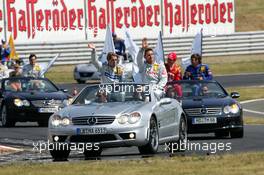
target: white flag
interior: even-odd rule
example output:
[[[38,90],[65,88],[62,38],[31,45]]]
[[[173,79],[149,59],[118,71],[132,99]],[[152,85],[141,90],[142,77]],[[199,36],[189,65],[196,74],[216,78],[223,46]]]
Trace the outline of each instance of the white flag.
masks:
[[[200,54],[198,55],[202,56],[202,28],[199,33],[197,33],[192,44],[191,52],[191,56],[193,54]]]
[[[128,30],[126,30],[125,33],[125,42],[126,48],[131,56],[133,60],[133,61],[136,65],[137,63],[136,57],[139,51],[139,47],[136,44],[132,39],[130,34]]]
[[[44,75],[50,68],[54,63],[60,55],[61,54],[57,54],[53,59],[52,58],[48,64],[46,63],[45,63],[41,65],[42,69],[40,75],[40,77],[44,76]]]
[[[106,35],[105,38],[104,47],[102,53],[101,62],[103,63],[107,61],[107,54],[110,52],[114,52],[115,54],[115,49],[113,41],[112,34],[110,27],[110,25],[107,25]]]
[[[136,44],[132,39],[130,34],[128,30],[126,30],[125,33],[125,44],[127,49],[133,60],[132,69],[132,74],[134,82],[138,83],[142,83],[142,76],[139,72],[139,69],[137,64],[137,60],[136,58],[139,51],[139,47]]]
[[[181,60],[181,66],[183,70],[187,70],[186,69],[190,64],[191,66],[191,62],[190,55],[189,57],[183,58]]]
[[[191,65],[191,55],[196,54],[198,54],[202,56],[202,37],[203,37],[202,33],[203,29],[201,29],[199,33],[197,33],[194,39],[192,44],[191,53],[189,57],[185,58],[182,59],[181,65],[184,70],[190,65]]]
[[[162,37],[161,30],[159,33],[158,40],[157,44],[154,50],[155,58],[158,63],[164,63],[164,53],[163,46]]]

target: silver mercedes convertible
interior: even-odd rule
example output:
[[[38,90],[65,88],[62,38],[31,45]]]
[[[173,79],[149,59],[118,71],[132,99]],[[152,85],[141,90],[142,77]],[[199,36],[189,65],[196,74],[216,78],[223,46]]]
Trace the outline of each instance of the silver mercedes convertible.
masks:
[[[95,157],[99,156],[104,148],[137,146],[140,154],[155,154],[158,150],[158,146],[162,144],[169,144],[173,145],[187,142],[187,128],[186,117],[178,100],[163,97],[162,93],[149,85],[143,84],[123,83],[121,84],[110,84],[90,85],[83,89],[75,99],[71,105],[53,114],[49,119],[48,138],[49,145],[52,145],[50,152],[54,160],[62,160],[67,159],[72,148],[76,149],[82,146],[85,157]],[[179,150],[179,145],[175,150]]]

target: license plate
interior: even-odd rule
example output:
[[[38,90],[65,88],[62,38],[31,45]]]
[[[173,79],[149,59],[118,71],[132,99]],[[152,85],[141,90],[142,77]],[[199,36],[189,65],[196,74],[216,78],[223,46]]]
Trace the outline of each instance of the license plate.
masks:
[[[215,117],[203,117],[201,118],[193,118],[193,122],[191,123],[196,124],[216,124],[217,122],[217,118]]]
[[[54,113],[58,111],[58,108],[40,108],[38,109],[40,113]]]
[[[77,128],[77,133],[78,135],[82,135],[97,134],[106,134],[107,131],[106,128]]]

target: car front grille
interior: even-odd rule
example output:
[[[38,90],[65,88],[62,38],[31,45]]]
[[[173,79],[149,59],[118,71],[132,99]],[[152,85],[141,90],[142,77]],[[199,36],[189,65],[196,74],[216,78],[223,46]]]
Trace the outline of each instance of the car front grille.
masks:
[[[80,76],[83,77],[90,77],[95,73],[91,72],[80,72]]]
[[[114,122],[115,118],[115,116],[86,116],[82,117],[77,117],[72,119],[73,126],[74,125],[101,125],[112,124]],[[94,122],[90,122],[89,123],[89,119],[91,121],[91,118],[95,119],[93,120],[92,121]]]
[[[30,102],[36,107],[58,107],[56,106],[62,107],[63,105],[63,101],[61,100],[35,100]]]
[[[222,113],[222,108],[191,108],[189,109],[184,109],[184,110],[188,117],[189,116],[206,116],[221,115]]]

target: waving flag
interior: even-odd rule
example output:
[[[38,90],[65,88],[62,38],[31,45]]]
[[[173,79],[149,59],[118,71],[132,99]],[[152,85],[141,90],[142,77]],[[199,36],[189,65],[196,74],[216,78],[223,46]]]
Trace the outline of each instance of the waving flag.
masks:
[[[158,63],[162,63],[166,62],[164,60],[164,53],[163,44],[161,30],[159,33],[158,40],[157,44],[154,50],[155,58]]]
[[[137,62],[136,57],[139,51],[139,48],[136,44],[132,39],[130,34],[128,30],[126,30],[125,33],[125,44],[127,49],[129,53],[132,57],[133,58],[133,62],[137,64]]]
[[[195,37],[193,42],[191,51],[191,55],[194,54],[198,54],[202,56],[202,38],[203,34],[202,36],[203,29],[201,29],[199,33],[197,33]]]
[[[181,65],[184,70],[191,64],[191,55],[194,54],[198,54],[202,56],[202,43],[203,33],[202,35],[203,29],[201,29],[199,33],[197,33],[194,39],[192,44],[191,53],[189,57],[185,58],[182,59]]]
[[[16,51],[13,38],[12,35],[10,35],[8,44],[11,51],[8,57],[10,58],[8,59],[18,60],[19,58],[18,53],[17,55]]]
[[[47,72],[57,59],[60,55],[61,54],[57,54],[53,59],[52,58],[48,64],[45,64],[47,63],[41,64],[42,70],[40,74],[40,77],[43,77],[46,72]]]
[[[140,75],[138,65],[137,63],[137,59],[136,58],[139,51],[139,47],[136,44],[132,39],[130,34],[128,30],[126,30],[125,33],[125,44],[127,49],[133,60],[132,69],[132,74],[134,82],[138,83],[142,83],[141,73]]]
[[[104,47],[102,53],[101,62],[103,63],[107,61],[107,54],[110,52],[115,52],[115,49],[113,41],[112,34],[110,27],[110,25],[107,25],[106,35],[105,38]]]

